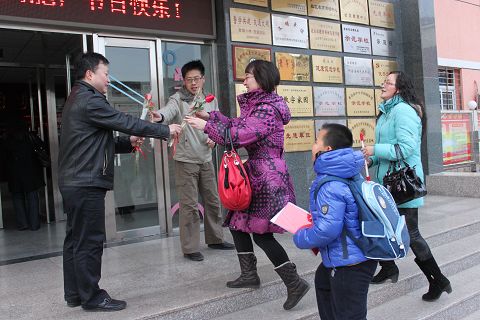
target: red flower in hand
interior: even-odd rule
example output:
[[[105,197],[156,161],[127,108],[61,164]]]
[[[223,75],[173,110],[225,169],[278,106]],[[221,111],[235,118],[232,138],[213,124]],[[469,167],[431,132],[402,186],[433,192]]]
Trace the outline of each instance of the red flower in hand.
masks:
[[[207,95],[205,98],[205,102],[208,103],[212,102],[215,98],[215,96],[211,94]]]

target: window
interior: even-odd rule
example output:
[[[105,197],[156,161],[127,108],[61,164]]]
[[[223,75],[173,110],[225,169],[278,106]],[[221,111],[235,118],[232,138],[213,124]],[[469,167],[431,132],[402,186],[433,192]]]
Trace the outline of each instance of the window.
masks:
[[[440,67],[438,71],[439,77],[439,86],[441,109],[444,110],[454,110],[461,109],[461,92],[460,69],[456,69],[444,67]]]

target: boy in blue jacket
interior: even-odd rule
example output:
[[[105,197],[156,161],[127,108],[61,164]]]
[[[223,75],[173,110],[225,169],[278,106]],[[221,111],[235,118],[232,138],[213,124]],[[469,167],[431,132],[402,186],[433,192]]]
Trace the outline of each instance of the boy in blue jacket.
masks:
[[[374,274],[377,265],[376,261],[367,259],[362,252],[349,237],[344,234],[343,229],[358,237],[361,231],[358,214],[358,209],[353,196],[348,186],[340,181],[331,181],[324,184],[320,189],[316,198],[314,194],[319,181],[328,175],[344,178],[350,178],[359,174],[364,166],[364,158],[362,152],[352,150],[353,140],[352,134],[348,128],[342,125],[333,123],[323,125],[312,148],[312,157],[314,161],[314,169],[317,176],[310,189],[310,209],[313,223],[311,227],[299,230],[294,236],[294,241],[297,247],[303,249],[319,248],[322,258],[322,262],[317,269],[315,277],[315,285],[317,302],[320,318],[324,320],[361,320],[366,319],[367,311],[367,297],[369,284]]]

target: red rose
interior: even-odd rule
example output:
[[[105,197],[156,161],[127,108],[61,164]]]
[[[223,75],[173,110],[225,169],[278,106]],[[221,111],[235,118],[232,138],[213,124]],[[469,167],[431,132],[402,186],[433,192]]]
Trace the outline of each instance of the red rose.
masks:
[[[147,101],[150,101],[152,99],[152,95],[150,93],[146,93],[148,94],[144,94],[146,95],[144,96]]]
[[[207,95],[205,98],[205,102],[208,103],[212,102],[215,98],[215,96],[211,94]]]

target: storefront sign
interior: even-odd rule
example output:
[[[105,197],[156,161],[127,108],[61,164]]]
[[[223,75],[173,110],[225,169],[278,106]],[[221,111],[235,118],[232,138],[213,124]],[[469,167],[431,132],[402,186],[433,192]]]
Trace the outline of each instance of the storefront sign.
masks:
[[[385,101],[381,98],[381,93],[382,93],[381,89],[374,89],[375,95],[375,115],[378,116],[379,110],[379,105]]]
[[[287,81],[310,81],[310,55],[276,52],[275,55],[275,59],[277,67],[280,73],[280,79]]]
[[[372,65],[372,59],[357,58],[349,57],[344,57],[345,79],[345,84],[350,85],[354,85],[369,86],[373,84]]]
[[[394,4],[380,0],[369,0],[370,20],[370,25],[388,28],[394,29],[395,27]]]
[[[367,0],[340,0],[341,16],[342,21],[352,22],[362,24],[369,24],[368,8],[367,4]]]
[[[284,141],[284,146],[285,152],[310,151],[315,141],[314,122],[313,120],[292,120],[285,126]]]
[[[268,1],[266,0],[234,0],[234,2],[239,3],[252,5],[264,7],[268,7]]]
[[[271,6],[272,10],[301,15],[307,15],[307,9],[306,0],[271,0]]]
[[[324,124],[330,123],[334,123],[339,124],[346,126],[346,120],[344,119],[322,119],[320,120],[315,120],[315,127],[316,137]]]
[[[86,1],[70,0],[5,0],[0,2],[0,14],[3,20],[20,21],[46,25],[67,26],[71,27],[88,28],[88,30],[131,31],[154,34],[177,35],[191,34],[203,38],[215,38],[215,22],[213,16],[213,0],[165,0],[161,1],[157,0],[92,0]]]
[[[308,8],[308,15],[311,16],[330,19],[339,20],[340,18],[340,14],[338,0],[307,0]]]
[[[348,119],[347,123],[349,128],[352,132],[354,142],[352,147],[361,147],[360,133],[363,133],[364,137],[364,144],[370,146],[375,144],[375,127],[376,121],[373,117],[368,119]]]
[[[277,88],[277,94],[283,97],[286,103],[288,104],[292,117],[306,117],[304,116],[312,117],[313,113],[312,87],[308,86],[299,86],[279,85]]]
[[[332,87],[314,87],[314,94],[315,116],[345,116],[345,95],[344,88]]]
[[[344,52],[356,53],[361,54],[371,54],[371,48],[370,31],[368,27],[363,27],[351,25],[344,24],[342,25],[343,33],[343,44]]]
[[[257,11],[235,8],[230,8],[230,17],[231,37],[232,41],[243,42],[248,42],[264,44],[272,44],[271,35],[270,13]]]
[[[379,29],[371,28],[372,47],[373,55],[385,56],[389,56],[393,57],[397,55],[397,43],[395,33],[394,31]]]
[[[338,57],[322,56],[312,55],[313,82],[334,83],[343,83],[342,58]]]
[[[375,116],[375,108],[374,91],[373,89],[353,88],[346,88],[347,106],[347,116],[360,116],[364,117]]]
[[[342,52],[342,47],[340,25],[341,24],[309,19],[310,41],[310,49]]]
[[[388,60],[378,60],[374,59],[373,62],[374,74],[375,86],[381,86],[385,79],[391,71],[395,71],[398,70],[398,64],[396,61]]]
[[[240,115],[240,109],[239,104],[237,98],[238,96],[247,92],[247,90],[245,86],[243,84],[239,83],[235,83],[235,96],[236,110],[236,114],[238,118]]]
[[[244,80],[244,72],[246,67],[251,61],[258,60],[262,60],[271,61],[271,53],[270,49],[259,48],[251,47],[247,47],[233,46],[233,73],[234,79],[239,80]]]
[[[274,45],[291,47],[302,48],[308,48],[309,44],[308,37],[308,32],[307,19],[293,16],[288,16],[272,14],[273,42]]]
[[[472,129],[472,118],[470,113],[442,113],[441,117],[442,133],[443,161],[443,165],[448,165],[471,161],[472,161],[472,150],[470,133]]]

